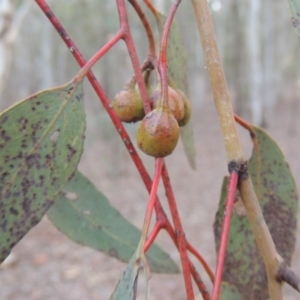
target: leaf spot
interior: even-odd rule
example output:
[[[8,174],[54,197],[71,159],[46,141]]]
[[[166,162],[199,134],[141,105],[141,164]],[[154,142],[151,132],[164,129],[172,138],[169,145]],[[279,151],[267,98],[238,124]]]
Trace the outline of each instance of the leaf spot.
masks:
[[[235,202],[233,207],[235,212],[238,216],[245,216],[247,215],[246,210],[243,203],[241,198],[240,195],[236,195],[236,197]]]
[[[69,200],[75,200],[79,197],[78,196],[76,193],[72,192],[70,192],[66,191],[65,193],[64,191],[64,196]]]
[[[60,132],[56,131],[52,133],[50,137],[51,142],[55,143],[54,144],[57,142],[59,135],[59,133]]]

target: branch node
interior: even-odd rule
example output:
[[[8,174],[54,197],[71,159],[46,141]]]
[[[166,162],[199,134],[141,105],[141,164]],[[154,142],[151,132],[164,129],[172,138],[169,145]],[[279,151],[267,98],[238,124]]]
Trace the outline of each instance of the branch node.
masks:
[[[278,269],[277,273],[275,277],[278,282],[285,282],[287,283],[297,291],[300,292],[300,280],[296,274],[291,270],[287,264],[283,261],[280,265]]]
[[[249,177],[248,166],[248,161],[245,161],[240,164],[239,173],[239,183],[244,180],[248,178]]]
[[[249,177],[248,168],[248,163],[247,161],[239,162],[235,161],[237,160],[231,160],[228,164],[228,170],[230,174],[233,172],[234,172],[238,173],[239,181],[239,182],[248,178]]]
[[[228,170],[230,174],[234,171],[237,173],[238,173],[240,168],[240,164],[237,161],[233,160],[229,162],[228,165]]]

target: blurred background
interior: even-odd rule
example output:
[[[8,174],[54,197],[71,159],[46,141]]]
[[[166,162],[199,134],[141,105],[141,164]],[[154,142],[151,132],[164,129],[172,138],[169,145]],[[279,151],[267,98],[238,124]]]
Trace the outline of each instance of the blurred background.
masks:
[[[263,127],[277,140],[289,163],[298,185],[300,181],[299,139],[300,133],[299,113],[300,83],[300,44],[291,24],[286,1],[258,0],[209,0],[220,51],[233,102],[235,112],[250,122]],[[197,171],[189,169],[181,143],[167,161],[179,208],[188,239],[196,246],[214,269],[215,265],[214,240],[212,226],[218,203],[222,179],[227,174],[226,157],[217,117],[214,108],[201,46],[190,1],[182,1],[176,16],[182,31],[188,56],[195,143],[197,154]],[[14,249],[15,259],[0,271],[0,299],[107,299],[125,268],[124,264],[95,251],[73,243],[55,229],[46,217]],[[40,90],[60,85],[70,80],[80,70],[71,54],[33,0],[0,0],[0,110],[4,110],[21,99]],[[137,226],[142,227],[147,193],[123,145],[97,97],[86,80],[85,85],[85,102],[87,117],[87,129],[84,153],[79,168],[110,200],[119,210]],[[49,4],[81,51],[87,60],[117,32],[119,24],[115,1],[95,0],[48,0]],[[110,100],[124,86],[133,73],[124,42],[120,41],[107,55],[92,68]],[[152,299],[185,299],[182,277],[177,275],[169,276],[153,274],[151,287]],[[130,23],[140,61],[146,57],[148,45],[144,30],[131,6],[127,4]],[[157,242],[179,263],[178,254],[166,234],[161,233]],[[252,149],[248,133],[240,129],[241,139],[246,153],[249,157]],[[155,0],[154,5],[162,12],[167,13],[171,0]],[[298,295],[290,287],[285,287],[285,299],[299,299]],[[153,159],[141,154],[149,173],[153,174]],[[125,125],[135,142],[136,125]],[[294,259],[294,269],[300,276],[300,262]],[[155,20],[143,5],[151,23],[156,30]],[[199,265],[204,280],[211,289],[209,281]],[[298,240],[295,257],[300,256],[300,244]],[[142,291],[144,283],[142,279],[139,299],[144,299]],[[160,189],[160,196],[165,204],[164,193]]]

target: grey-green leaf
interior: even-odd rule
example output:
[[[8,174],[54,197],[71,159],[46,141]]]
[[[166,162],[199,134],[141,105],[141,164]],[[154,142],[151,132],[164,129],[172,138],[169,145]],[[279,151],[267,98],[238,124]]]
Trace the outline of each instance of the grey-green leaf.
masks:
[[[288,4],[291,16],[292,25],[293,25],[297,33],[298,37],[300,37],[300,0],[288,0]]]
[[[265,132],[261,128],[253,127],[255,134],[253,141],[254,146],[252,156],[249,162],[249,172],[267,224],[278,251],[289,265],[295,247],[296,237],[298,202],[297,190],[293,177],[281,151],[275,141]],[[236,287],[244,300],[259,299],[268,299],[268,294],[267,281],[265,267],[258,248],[247,217],[245,209],[239,197],[235,205],[234,213],[232,217],[223,275],[223,280],[231,283]],[[220,202],[214,225],[216,248],[218,251],[219,246],[224,209],[224,205],[226,197],[227,177],[223,183]]]
[[[123,274],[123,275],[119,281],[110,299],[111,300],[136,300],[137,292],[137,288],[139,272],[140,270],[145,268],[144,262],[141,257],[137,257],[135,253],[130,260]],[[149,287],[148,282],[149,278],[147,281],[147,289],[146,294],[148,300],[148,289]]]
[[[231,284],[227,282],[222,282],[221,287],[220,295],[219,300],[241,300],[243,299],[238,291],[236,287]]]
[[[12,248],[31,228],[37,224],[49,208],[55,201],[67,182],[73,175],[77,168],[83,149],[85,125],[85,115],[83,101],[82,83],[76,79],[60,87],[40,92],[18,103],[4,112],[0,116],[0,229],[0,263],[4,260]]]
[[[115,208],[110,205],[106,197],[94,187],[92,183],[81,174],[77,172],[74,178],[67,185],[63,196],[59,198],[55,205],[49,210],[48,215],[53,224],[70,238],[75,241],[81,244],[101,251],[124,262],[128,262],[132,256],[139,242],[141,232],[124,218]],[[154,244],[147,253],[147,260],[152,271],[160,273],[179,273],[178,267],[163,250]]]
[[[168,75],[170,78],[172,83],[179,89],[185,94],[188,99],[190,99],[190,91],[188,71],[187,56],[181,31],[176,20],[173,20],[171,27],[169,36],[167,53],[168,61]],[[196,157],[194,137],[192,124],[193,124],[192,116],[189,123],[179,129],[181,129],[181,137],[184,147],[185,152],[187,156],[190,165],[194,170],[196,167]],[[163,27],[166,21],[167,17],[160,13],[157,17],[157,21],[159,30],[161,36],[163,31]]]

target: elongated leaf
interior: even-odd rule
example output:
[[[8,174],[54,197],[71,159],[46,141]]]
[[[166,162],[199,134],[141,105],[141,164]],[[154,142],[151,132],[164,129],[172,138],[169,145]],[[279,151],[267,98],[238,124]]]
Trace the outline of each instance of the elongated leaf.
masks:
[[[188,71],[187,56],[181,32],[177,22],[174,20],[171,26],[168,43],[167,58],[168,56],[168,76],[171,78],[172,84],[169,83],[172,87],[180,89],[186,95],[189,100],[190,98],[190,91]],[[179,129],[181,129],[181,137],[184,147],[190,166],[194,169],[196,168],[196,162],[195,158],[196,154],[195,150],[193,130],[192,123],[192,116],[189,123]],[[160,35],[162,35],[164,25],[167,17],[162,14],[159,14],[157,20]]]
[[[85,115],[83,101],[82,83],[76,80],[57,88],[38,93],[20,102],[0,115],[0,219],[0,262],[4,260],[12,248],[31,228],[37,224],[48,209],[52,205],[67,182],[75,172],[82,153],[85,127]]]
[[[249,162],[249,172],[266,221],[278,251],[288,264],[290,264],[296,241],[296,231],[298,204],[298,199],[294,179],[281,151],[273,139],[265,132],[259,128],[253,127],[256,136],[253,140],[254,146],[252,156]],[[264,264],[257,246],[241,200],[238,200],[235,206],[235,213],[232,218],[228,245],[226,255],[223,279],[224,280],[234,285],[245,300],[258,299],[268,299],[267,279]],[[219,245],[226,193],[227,179],[225,179],[223,183],[220,203],[214,226],[216,245],[217,250]]]
[[[146,268],[145,263],[146,263],[141,257],[137,257],[135,253],[132,258],[130,260],[124,272],[122,277],[118,283],[110,299],[111,300],[136,300],[138,278],[140,270]],[[146,290],[147,300],[148,300],[148,292],[149,284],[148,286],[149,278],[147,278],[147,292]]]
[[[238,291],[236,287],[226,282],[222,282],[221,287],[220,295],[219,299],[222,300],[241,300],[243,299],[239,292]]]
[[[74,178],[66,185],[64,196],[60,197],[56,203],[48,212],[48,216],[55,226],[73,240],[81,244],[101,251],[124,262],[128,262],[132,256],[138,244],[141,234],[139,230],[125,219],[117,210],[110,205],[106,197],[93,186],[90,181],[81,174],[77,172]],[[176,273],[180,271],[177,266],[166,253],[161,250],[157,245],[153,245],[147,253],[147,259],[152,271],[160,273]]]
[[[289,9],[291,14],[291,18],[292,24],[294,27],[297,33],[298,37],[300,37],[300,0],[288,0]]]

